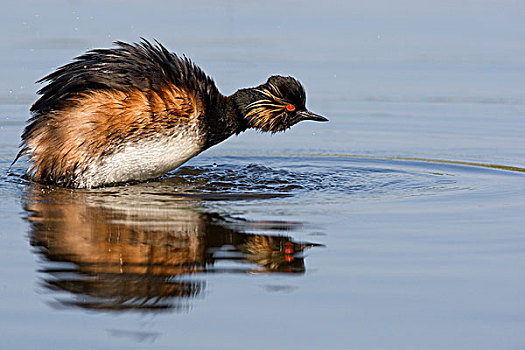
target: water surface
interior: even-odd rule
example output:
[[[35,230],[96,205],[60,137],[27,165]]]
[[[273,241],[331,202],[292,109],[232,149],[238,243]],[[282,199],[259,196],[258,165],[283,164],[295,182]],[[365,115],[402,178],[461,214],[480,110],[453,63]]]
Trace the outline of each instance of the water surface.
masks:
[[[395,7],[388,2],[301,4],[294,2],[201,2],[194,4],[158,2],[57,2],[5,2],[1,25],[3,30],[0,91],[0,250],[0,349],[31,349],[146,348],[159,349],[263,349],[522,349],[525,343],[524,223],[525,199],[525,61],[523,4],[482,2],[474,6],[449,3],[401,2]],[[86,49],[109,46],[112,40],[137,40],[141,36],[158,39],[172,50],[189,55],[213,77],[224,94],[259,83],[274,73],[296,75],[307,87],[309,108],[329,118],[331,123],[303,123],[284,134],[270,135],[249,131],[209,150],[161,179],[134,185],[88,190],[70,190],[31,183],[21,177],[27,165],[23,160],[9,169],[37,87],[33,82]]]

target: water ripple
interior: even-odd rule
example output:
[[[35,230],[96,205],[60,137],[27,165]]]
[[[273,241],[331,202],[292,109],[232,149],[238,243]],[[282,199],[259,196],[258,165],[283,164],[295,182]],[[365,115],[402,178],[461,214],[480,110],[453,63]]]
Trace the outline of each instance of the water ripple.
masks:
[[[269,165],[252,164],[242,165],[242,160],[236,159],[216,165],[187,166],[180,168],[162,180],[165,184],[169,184],[178,190],[179,195],[208,197],[212,194],[230,195],[251,194],[299,195],[306,192],[314,191],[321,195],[353,195],[357,196],[396,195],[412,195],[416,192],[433,192],[446,190],[455,185],[456,181],[453,175],[426,169],[405,169],[404,165],[398,164],[394,161],[379,163],[375,160],[362,161],[353,159],[345,161],[339,159],[335,162],[327,158],[320,157],[299,159],[274,157],[270,159],[260,159],[260,163],[264,163]]]

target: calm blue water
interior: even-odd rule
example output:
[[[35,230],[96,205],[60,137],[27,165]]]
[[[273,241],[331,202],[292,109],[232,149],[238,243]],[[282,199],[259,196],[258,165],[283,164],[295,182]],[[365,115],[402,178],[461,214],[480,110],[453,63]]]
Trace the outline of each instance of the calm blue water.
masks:
[[[0,349],[107,349],[111,348],[192,349],[322,349],[522,349],[525,345],[525,231],[525,139],[525,87],[524,4],[510,1],[469,4],[418,2],[317,3],[220,1],[189,4],[182,2],[17,2],[2,2],[0,76]],[[74,191],[30,183],[20,178],[27,164],[21,161],[8,171],[38,86],[32,82],[89,48],[110,46],[113,40],[137,41],[140,36],[158,39],[174,52],[187,54],[210,74],[224,94],[258,84],[274,73],[294,75],[307,87],[309,108],[329,118],[331,123],[302,123],[286,133],[274,136],[249,131],[210,149],[161,180],[137,185]]]

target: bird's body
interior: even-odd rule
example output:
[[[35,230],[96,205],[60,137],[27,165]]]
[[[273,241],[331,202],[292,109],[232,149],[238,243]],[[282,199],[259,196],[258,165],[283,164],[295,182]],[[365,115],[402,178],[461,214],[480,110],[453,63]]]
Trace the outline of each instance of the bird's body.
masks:
[[[283,131],[301,120],[327,120],[306,110],[304,88],[292,77],[273,76],[265,83],[255,88],[242,89],[230,96],[221,95],[211,78],[189,60],[170,53],[160,43],[155,46],[144,40],[139,45],[117,42],[118,48],[92,50],[40,80],[49,82],[38,92],[43,96],[31,107],[32,117],[22,136],[23,143],[19,155],[27,154],[33,163],[28,173],[34,181],[78,188],[90,188],[131,181],[140,181],[158,177],[177,167],[204,150],[250,127],[272,132]]]

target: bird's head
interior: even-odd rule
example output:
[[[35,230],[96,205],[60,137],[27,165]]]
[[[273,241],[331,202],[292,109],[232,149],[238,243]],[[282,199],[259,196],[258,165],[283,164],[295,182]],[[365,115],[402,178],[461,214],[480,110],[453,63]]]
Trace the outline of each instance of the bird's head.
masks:
[[[244,120],[246,121],[249,127],[259,129],[263,131],[274,133],[284,131],[299,122],[304,120],[323,121],[329,121],[326,118],[308,111],[305,106],[306,100],[305,90],[301,84],[293,77],[271,76],[265,83],[254,88],[239,90],[236,94],[236,101]]]

